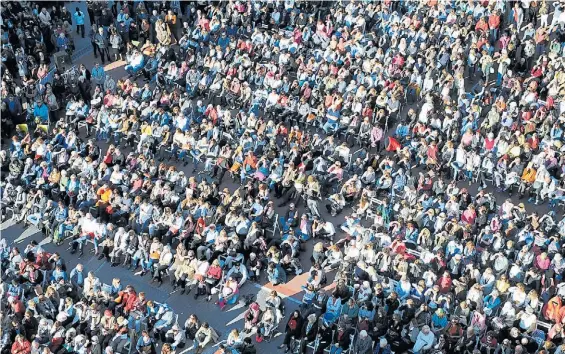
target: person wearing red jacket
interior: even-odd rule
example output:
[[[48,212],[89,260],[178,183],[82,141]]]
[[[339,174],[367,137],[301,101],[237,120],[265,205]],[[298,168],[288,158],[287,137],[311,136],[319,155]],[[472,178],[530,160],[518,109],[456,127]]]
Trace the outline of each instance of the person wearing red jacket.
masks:
[[[118,296],[109,306],[110,310],[116,310],[117,312],[122,311],[126,314],[134,308],[135,303],[137,300],[137,295],[135,291],[131,285],[129,285],[122,291],[118,292]]]
[[[489,37],[491,45],[494,45],[498,38],[499,29],[501,21],[500,18],[500,11],[497,10],[490,15],[488,19],[488,23],[489,31],[490,36]]]
[[[440,293],[444,294],[450,291],[452,284],[452,279],[449,273],[450,272],[444,272],[443,276],[438,279],[437,284],[440,288]]]
[[[140,292],[137,297],[133,305],[132,309],[133,311],[137,311],[143,314],[145,314],[147,309],[147,300],[144,292]]]
[[[31,346],[30,342],[26,339],[25,339],[23,335],[19,334],[18,334],[13,344],[12,343],[11,352],[13,354],[29,354],[31,351]]]
[[[482,34],[486,34],[489,28],[489,27],[485,19],[486,18],[480,18],[475,27],[475,31],[480,33]]]
[[[124,304],[124,311],[125,313],[129,313],[135,306],[138,301],[137,293],[136,292],[133,287],[129,286],[127,286],[124,295],[122,299],[122,303]]]
[[[15,297],[12,296],[8,298],[8,302],[10,306],[12,312],[18,319],[22,319],[24,315],[25,311],[25,307],[22,301],[19,299]]]

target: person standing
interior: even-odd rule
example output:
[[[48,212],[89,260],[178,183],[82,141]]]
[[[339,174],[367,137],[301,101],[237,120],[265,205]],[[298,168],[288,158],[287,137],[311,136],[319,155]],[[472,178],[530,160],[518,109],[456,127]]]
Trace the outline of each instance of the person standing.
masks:
[[[90,39],[93,50],[95,60],[98,56],[98,52],[99,50],[95,40],[98,33],[98,28],[96,24],[92,24],[91,27],[89,34]]]
[[[104,32],[104,30],[102,26],[98,28],[98,32],[94,37],[94,41],[99,52],[101,57],[102,64],[106,63],[105,62],[105,55],[108,59],[108,61],[111,61],[109,53],[108,45],[108,41]]]
[[[84,24],[85,14],[77,7],[76,6],[76,11],[73,16],[75,20],[76,26],[76,30],[77,34],[81,33],[82,38],[85,38],[85,29]]]
[[[100,11],[98,3],[96,1],[88,0],[87,3],[87,11],[89,15],[89,20],[91,25],[95,24],[96,22],[95,11]]]

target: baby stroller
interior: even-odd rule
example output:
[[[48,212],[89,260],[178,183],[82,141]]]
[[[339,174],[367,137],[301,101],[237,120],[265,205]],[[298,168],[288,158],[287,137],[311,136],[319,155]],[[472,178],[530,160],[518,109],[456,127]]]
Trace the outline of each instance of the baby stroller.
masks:
[[[233,292],[232,289],[222,284],[212,290],[213,293],[219,293],[219,299],[217,304],[222,310],[228,305],[233,305],[237,303],[239,299],[239,287]]]
[[[256,337],[256,341],[259,343],[263,341],[270,342],[278,332],[277,329],[282,318],[282,316],[280,316],[280,312],[273,307],[267,306],[262,316],[258,329]]]

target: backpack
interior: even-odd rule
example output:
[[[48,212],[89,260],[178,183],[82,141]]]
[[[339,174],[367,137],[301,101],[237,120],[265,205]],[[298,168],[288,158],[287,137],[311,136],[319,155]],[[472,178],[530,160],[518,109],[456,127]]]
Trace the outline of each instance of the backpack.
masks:
[[[242,300],[246,307],[252,304],[255,300],[255,295],[253,294],[247,294],[249,295],[245,295]]]

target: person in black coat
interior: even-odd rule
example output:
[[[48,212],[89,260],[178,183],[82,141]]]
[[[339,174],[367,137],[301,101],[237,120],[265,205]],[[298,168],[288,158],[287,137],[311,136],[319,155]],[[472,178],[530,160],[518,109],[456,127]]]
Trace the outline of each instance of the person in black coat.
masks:
[[[33,315],[31,311],[26,311],[22,323],[24,329],[26,334],[26,338],[30,341],[32,341],[37,333],[38,332],[39,322]]]
[[[350,324],[340,323],[337,331],[334,331],[333,345],[339,348],[343,351],[348,349],[352,343],[351,337],[355,332],[354,328],[352,328]]]
[[[307,344],[315,341],[316,337],[318,333],[318,323],[316,314],[310,314],[307,318],[302,327],[301,334],[302,341],[301,342],[301,348],[300,352],[305,354]]]
[[[299,311],[295,309],[290,316],[285,329],[285,337],[282,345],[279,346],[279,349],[285,348],[285,353],[289,352],[291,338],[294,337],[294,339],[300,339],[302,332],[302,321],[303,323],[302,317]]]
[[[254,346],[250,337],[246,337],[243,341],[243,346],[241,349],[241,354],[256,354],[257,352],[256,348]]]
[[[318,336],[319,341],[315,345],[316,351],[315,349],[315,354],[323,354],[326,348],[331,345],[332,341],[333,330],[331,326],[324,321],[320,320],[321,322],[318,329]]]
[[[13,130],[14,132],[14,119],[7,107],[7,103],[3,102],[1,104],[1,111],[0,115],[1,123],[0,122],[1,130],[1,137],[4,138],[10,138],[12,135]]]

